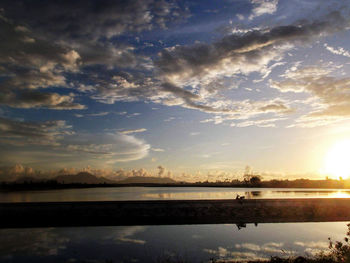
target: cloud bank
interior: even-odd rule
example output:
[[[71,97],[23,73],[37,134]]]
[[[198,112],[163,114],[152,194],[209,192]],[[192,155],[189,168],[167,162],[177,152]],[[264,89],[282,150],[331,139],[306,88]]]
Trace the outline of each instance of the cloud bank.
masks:
[[[117,162],[127,162],[141,159],[147,156],[151,148],[146,142],[131,135],[119,133],[89,133],[79,132],[79,134],[73,131],[72,127],[62,120],[57,121],[37,122],[16,121],[4,118],[0,118],[0,143],[8,146],[0,151],[3,157],[7,151],[10,155],[18,147],[25,147],[30,146],[31,150],[40,154],[42,164],[50,160],[50,158],[55,158],[57,162],[70,160],[76,162],[82,161],[87,162],[103,163],[107,165],[113,164]],[[45,156],[45,152],[49,150],[51,151],[50,155]]]

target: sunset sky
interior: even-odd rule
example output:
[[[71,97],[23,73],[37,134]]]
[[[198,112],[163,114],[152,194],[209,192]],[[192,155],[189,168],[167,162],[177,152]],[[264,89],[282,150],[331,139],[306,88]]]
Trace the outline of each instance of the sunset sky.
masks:
[[[323,178],[325,159],[334,145],[350,138],[350,1],[314,0],[275,0],[159,1],[154,0],[132,1],[75,1],[1,0],[0,8],[0,167],[18,164],[42,170],[91,167],[102,170],[143,169],[155,174],[159,173],[158,165],[173,173],[174,178],[206,179],[209,174],[213,176],[241,174],[247,164],[256,172],[282,178],[298,177]]]

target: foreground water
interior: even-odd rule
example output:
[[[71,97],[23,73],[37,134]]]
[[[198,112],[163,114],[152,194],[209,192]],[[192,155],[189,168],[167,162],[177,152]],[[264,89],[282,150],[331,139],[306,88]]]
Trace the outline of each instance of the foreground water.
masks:
[[[328,250],[328,236],[335,240],[343,240],[347,230],[346,222],[324,222],[320,223],[296,223],[232,225],[232,224],[152,226],[134,226],[54,228],[14,229],[0,229],[0,262],[113,262],[166,262],[168,258],[185,260],[187,262],[210,262],[210,259],[233,259],[237,260],[264,259],[273,256],[279,256],[286,257],[295,255],[310,256],[320,252]],[[350,190],[294,189],[230,188],[172,187],[123,187],[121,188],[105,188],[73,189],[38,191],[0,192],[0,202],[93,201],[120,200],[151,200],[174,199],[230,199],[235,198],[237,194],[249,198],[324,198],[350,197]]]
[[[66,189],[54,190],[16,191],[16,192],[0,192],[0,202],[37,202],[60,201],[105,201],[128,200],[163,200],[209,199],[231,199],[235,198],[237,194],[249,198],[350,198],[350,190],[326,189],[302,189],[280,188],[232,188],[210,187],[107,187],[105,188]]]
[[[335,223],[293,223],[248,225],[244,226],[230,225],[194,225],[172,226],[147,226],[113,227],[62,228],[22,229],[8,229],[0,230],[0,262],[111,262],[151,262],[164,262],[169,258],[179,258],[191,262],[209,262],[211,258],[216,259],[262,259],[277,256],[286,257],[296,255],[311,256],[319,252],[328,250],[328,236],[335,240],[343,240],[347,229],[346,222],[337,222]]]

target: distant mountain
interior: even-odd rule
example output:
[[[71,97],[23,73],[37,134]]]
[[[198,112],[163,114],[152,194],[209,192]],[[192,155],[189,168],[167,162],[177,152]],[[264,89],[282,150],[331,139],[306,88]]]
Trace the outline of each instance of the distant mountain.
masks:
[[[151,177],[146,177],[136,176],[134,177],[129,177],[129,178],[116,182],[119,184],[170,184],[177,183],[176,181],[170,178]]]
[[[65,184],[79,183],[86,184],[114,184],[117,182],[103,177],[98,177],[87,172],[81,172],[77,174],[67,175],[61,175],[54,178],[53,180],[57,181],[58,183]]]

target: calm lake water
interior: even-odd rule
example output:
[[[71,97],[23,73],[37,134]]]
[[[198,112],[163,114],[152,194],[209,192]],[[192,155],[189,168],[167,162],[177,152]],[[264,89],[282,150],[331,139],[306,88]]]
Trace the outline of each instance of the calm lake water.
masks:
[[[237,194],[249,198],[350,198],[350,190],[324,189],[302,189],[280,188],[230,188],[208,187],[113,187],[107,188],[68,189],[56,190],[4,192],[0,192],[0,202],[38,202],[61,201],[101,201],[124,200],[149,200],[204,199],[234,199]]]
[[[328,250],[328,236],[335,240],[343,240],[347,231],[347,222],[323,222],[321,223],[287,223],[234,225],[230,224],[191,225],[147,226],[81,227],[57,228],[7,229],[0,229],[0,262],[105,262],[111,259],[113,263],[120,262],[164,262],[169,258],[179,258],[191,262],[208,262],[212,259],[264,259],[272,256],[313,255],[319,252]],[[236,194],[243,195],[247,198],[314,198],[318,197],[339,198],[350,197],[350,191],[342,190],[296,189],[226,188],[203,188],[193,187],[189,188],[165,187],[154,188],[146,187],[125,187],[117,188],[69,189],[64,190],[4,192],[0,193],[0,202],[66,201],[139,200],[183,199],[228,199],[235,198]]]
[[[156,226],[106,227],[19,229],[10,229],[0,230],[0,262],[105,262],[110,259],[114,262],[161,262],[168,258],[178,258],[188,260],[185,262],[209,262],[210,258],[219,259],[247,259],[268,258],[272,256],[313,255],[319,252],[328,250],[328,236],[335,240],[343,240],[347,229],[346,222],[337,222],[335,223],[292,223],[248,225],[244,228],[239,228],[235,225],[210,225]]]

